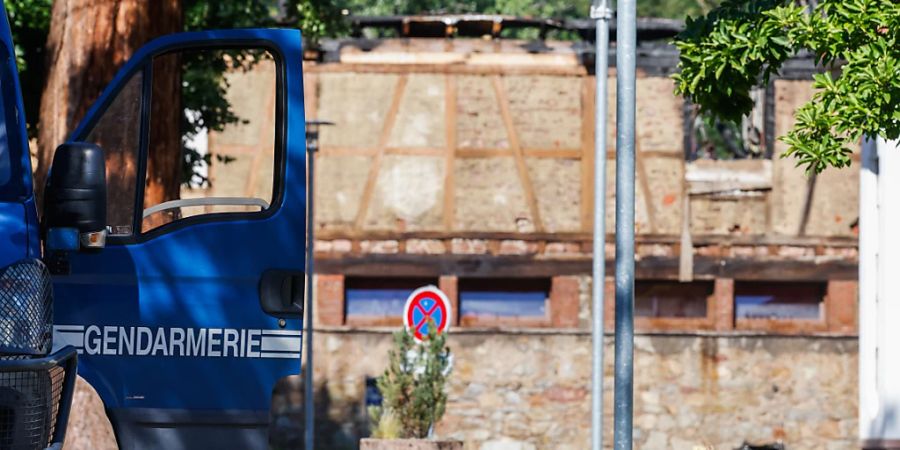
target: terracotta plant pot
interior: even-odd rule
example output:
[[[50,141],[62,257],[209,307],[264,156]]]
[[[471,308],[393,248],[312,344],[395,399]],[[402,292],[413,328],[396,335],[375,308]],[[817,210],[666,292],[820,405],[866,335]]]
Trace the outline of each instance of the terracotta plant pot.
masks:
[[[405,439],[388,440],[386,439],[367,439],[360,440],[360,450],[463,450],[463,445],[462,441],[448,440]]]

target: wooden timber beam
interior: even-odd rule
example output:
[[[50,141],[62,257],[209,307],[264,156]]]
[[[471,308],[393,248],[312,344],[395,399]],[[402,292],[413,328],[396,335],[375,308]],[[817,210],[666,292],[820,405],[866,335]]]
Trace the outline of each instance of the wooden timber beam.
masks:
[[[561,242],[591,242],[593,235],[589,232],[533,233],[503,232],[460,231],[449,232],[443,231],[361,231],[327,229],[316,232],[317,240],[384,240],[429,239],[445,240],[450,239],[515,240]],[[857,248],[857,238],[841,237],[804,237],[769,235],[707,235],[693,235],[692,240],[695,246],[717,245],[726,246],[791,246],[814,247]],[[681,235],[646,234],[638,234],[635,241],[639,244],[680,244]],[[607,234],[607,242],[613,242],[613,234]]]
[[[372,160],[359,208],[355,221],[355,229],[361,230],[373,196],[376,183],[385,151],[397,118],[400,106],[408,79],[407,75],[401,75],[398,79],[395,88],[392,101],[378,142],[378,146]]]
[[[534,187],[530,177],[523,153],[514,124],[510,110],[510,103],[508,98],[500,76],[493,76],[491,79],[496,98],[500,107],[500,112],[505,126],[510,147],[514,155],[516,165],[524,192],[526,201],[530,211],[535,229],[540,232],[544,230],[539,207],[537,201]]]
[[[455,76],[449,74],[445,76],[445,124],[446,142],[444,191],[443,208],[443,221],[444,229],[448,231],[452,230],[455,217],[455,159],[457,147],[457,81]]]
[[[496,278],[549,277],[563,275],[590,275],[592,267],[590,257],[555,259],[513,255],[496,256],[484,255],[421,255],[399,254],[369,254],[331,257],[327,256],[317,256],[315,265],[317,273],[380,277],[391,276],[418,277],[435,277],[449,275],[464,277]],[[857,280],[858,272],[856,261],[832,260],[819,262],[760,258],[755,259],[696,256],[694,260],[694,280],[722,278],[753,281],[830,280]],[[636,276],[640,279],[677,280],[679,276],[679,256],[670,257],[644,257],[636,262]],[[612,276],[614,267],[610,260],[607,265],[607,276]]]
[[[581,191],[580,199],[581,231],[592,233],[593,229],[594,195],[595,138],[596,88],[593,78],[585,77],[582,83],[581,98],[581,142],[582,146],[581,165],[581,181],[580,185]],[[604,149],[605,154],[609,149]]]

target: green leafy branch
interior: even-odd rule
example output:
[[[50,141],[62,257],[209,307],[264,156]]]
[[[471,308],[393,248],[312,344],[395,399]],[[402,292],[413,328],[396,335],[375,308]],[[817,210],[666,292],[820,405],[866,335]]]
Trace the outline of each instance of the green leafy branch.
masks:
[[[738,121],[754,107],[749,91],[755,86],[767,83],[789,57],[805,51],[813,55],[823,72],[814,76],[813,85],[816,90],[812,100],[798,109],[794,128],[780,139],[789,146],[784,156],[792,156],[810,172],[820,172],[828,167],[847,167],[851,161],[852,147],[865,135],[897,139],[900,134],[900,3],[890,0],[823,0],[812,10],[787,0],[728,0],[705,16],[687,20],[685,29],[674,41],[681,53],[678,74],[674,75],[677,93],[690,97],[703,111],[730,121]]]

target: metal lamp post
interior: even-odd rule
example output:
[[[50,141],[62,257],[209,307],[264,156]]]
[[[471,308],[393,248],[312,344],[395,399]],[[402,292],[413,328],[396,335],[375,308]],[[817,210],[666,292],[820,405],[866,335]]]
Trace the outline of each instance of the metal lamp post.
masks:
[[[636,0],[621,0],[617,5],[617,38],[616,42],[617,96],[616,191],[616,256],[615,279],[616,296],[615,327],[614,448],[618,450],[628,450],[632,449],[633,413],[634,275],[635,167],[636,54]]]
[[[603,428],[604,309],[605,261],[605,233],[607,120],[609,31],[609,21],[613,15],[607,0],[596,0],[591,7],[591,18],[596,20],[595,74],[596,88],[594,180],[593,254],[592,281],[592,345],[593,349],[592,368],[592,450],[602,450]]]
[[[306,350],[306,367],[304,373],[304,447],[307,450],[314,450],[314,420],[313,349],[313,335],[314,251],[314,175],[315,153],[318,149],[318,143],[320,127],[334,125],[334,123],[327,121],[314,120],[306,122],[307,160],[307,223],[306,270],[306,298],[305,313],[306,329],[304,339]]]

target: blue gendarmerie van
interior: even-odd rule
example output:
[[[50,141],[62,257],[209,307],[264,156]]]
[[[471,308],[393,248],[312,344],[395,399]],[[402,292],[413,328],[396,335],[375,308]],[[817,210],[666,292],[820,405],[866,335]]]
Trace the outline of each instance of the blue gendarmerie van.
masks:
[[[40,222],[36,208],[24,116],[10,29],[4,9],[0,23],[0,96],[0,358],[0,448],[42,448],[62,443],[76,370],[100,395],[121,449],[266,448],[272,391],[278,379],[300,373],[306,215],[306,155],[301,33],[294,29],[251,29],[183,33],[161,37],[145,45],[124,65],[69,138],[57,147],[47,180]],[[244,93],[245,103],[265,97],[264,112],[235,110],[237,126],[263,117],[266,130],[239,129],[235,141],[266,137],[265,164],[254,160],[249,176],[271,180],[261,194],[219,195],[208,186],[214,167],[221,173],[244,166],[209,152],[199,134],[216,126],[202,123],[204,106],[193,107],[189,96],[202,85],[199,69],[217,69],[223,86],[233,81],[232,74],[253,65],[274,81]],[[49,399],[42,435],[32,438],[33,446],[14,446],[38,431],[15,426],[15,418],[39,393]],[[167,170],[160,170],[158,155],[180,125],[175,144],[187,148]],[[173,196],[150,192],[158,186],[175,186]],[[187,186],[206,195],[178,195],[178,186]]]

